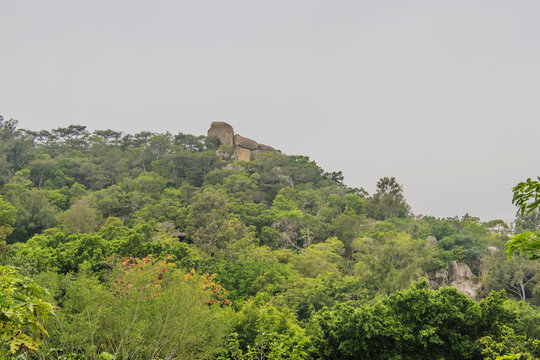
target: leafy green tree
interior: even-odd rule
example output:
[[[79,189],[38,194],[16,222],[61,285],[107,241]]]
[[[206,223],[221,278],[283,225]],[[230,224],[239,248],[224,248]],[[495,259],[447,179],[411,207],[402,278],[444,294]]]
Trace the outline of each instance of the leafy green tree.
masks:
[[[96,130],[92,133],[96,136],[101,139],[107,144],[111,144],[117,147],[122,136],[122,132],[115,131],[110,129],[106,129],[108,130]]]
[[[57,164],[55,160],[51,159],[49,155],[47,154],[40,159],[32,160],[28,165],[30,171],[30,175],[34,183],[38,188],[42,188],[44,182],[47,178],[51,176],[52,171]]]
[[[39,338],[48,334],[43,321],[53,313],[54,306],[42,299],[47,295],[46,290],[37,285],[34,281],[17,273],[16,269],[12,267],[0,266],[0,354],[3,358],[7,358],[7,353],[26,353],[32,350],[36,351],[41,342]]]
[[[114,217],[108,217],[103,225],[99,230],[99,235],[108,240],[113,240],[117,238],[127,236],[131,230],[126,226],[125,226],[122,220],[118,218]]]
[[[518,214],[523,216],[539,210],[540,206],[540,181],[531,180],[529,177],[525,182],[521,182],[513,188],[513,198],[512,202],[518,207]],[[510,259],[515,252],[519,252],[530,259],[540,259],[540,232],[526,232],[516,235],[506,243],[506,250]]]
[[[188,246],[175,240],[157,241],[153,239],[148,239],[148,231],[153,236],[153,230],[149,225],[144,225],[132,230],[124,226],[119,219],[109,218],[99,232],[94,234],[84,234],[80,233],[68,234],[52,229],[30,239],[25,243],[18,243],[13,245],[9,254],[10,262],[26,268],[30,271],[53,271],[61,273],[75,273],[83,269],[101,272],[107,269],[116,258],[129,256],[144,257],[151,255],[161,258],[172,255],[175,262],[181,266],[195,267],[196,258]]]
[[[76,125],[72,124],[65,128],[60,127],[52,130],[51,132],[55,137],[59,141],[65,146],[69,149],[82,149],[87,145],[86,140],[89,135],[89,133],[86,126],[80,125]]]
[[[206,147],[207,141],[208,139],[203,136],[197,136],[186,134],[180,132],[174,136],[174,144],[192,152],[197,152],[204,151]]]
[[[57,223],[57,211],[54,206],[50,204],[45,193],[34,188],[33,190],[25,192],[20,195],[13,200],[13,204],[18,211],[17,220],[13,233],[8,238],[8,242],[25,241],[33,235],[53,226]]]
[[[233,199],[241,203],[252,201],[254,196],[257,189],[256,180],[252,177],[248,176],[248,174],[244,172],[242,172],[235,174],[231,175],[223,179],[223,186],[229,195],[230,194]]]
[[[220,230],[229,225],[228,221],[227,206],[227,199],[223,192],[218,191],[212,188],[207,188],[195,198],[193,202],[189,207],[188,219],[189,223],[188,232],[194,243],[200,246],[207,251],[212,252],[220,248],[223,249],[232,239],[219,236]]]
[[[245,165],[250,173],[253,172],[259,174],[257,181],[257,185],[259,190],[259,201],[271,204],[272,201],[280,190],[285,187],[290,187],[295,185],[292,177],[284,169],[288,162],[287,157],[281,154],[268,153],[264,153],[257,156],[255,160],[251,161]],[[300,164],[300,169],[302,168]]]
[[[0,244],[0,261],[16,266],[53,291],[49,299],[60,307],[42,351],[27,356],[46,359],[134,359],[217,358],[228,359],[383,358],[387,359],[464,358],[536,356],[538,309],[522,301],[506,301],[503,308],[470,301],[448,290],[433,293],[419,289],[398,292],[423,275],[441,269],[451,261],[466,262],[484,287],[484,297],[490,289],[506,289],[509,294],[516,285],[530,304],[538,303],[537,261],[526,261],[515,252],[513,260],[505,261],[503,252],[487,257],[487,246],[501,247],[507,240],[506,230],[497,233],[500,221],[484,223],[469,215],[444,219],[411,217],[401,186],[392,178],[382,178],[374,195],[344,185],[342,172],[326,172],[306,156],[289,156],[279,153],[262,153],[249,163],[231,160],[234,146],[221,146],[205,136],[144,132],[133,135],[111,130],[98,130],[91,135],[83,125],[40,131],[19,130],[15,120],[0,120],[0,195],[0,234],[14,244]],[[221,286],[225,286],[232,304],[195,302],[183,327],[178,324],[187,309],[179,306]],[[518,215],[518,231],[532,231],[527,235],[517,235],[516,241],[536,239],[537,211]],[[527,195],[517,200],[534,206],[535,181],[517,191]],[[138,269],[115,268],[119,257],[145,258],[151,255],[153,260],[127,260]],[[178,276],[169,278],[151,267],[165,260]],[[215,280],[188,272],[193,269],[217,274]],[[217,331],[217,337],[207,342],[202,327]],[[497,317],[507,309],[519,314],[513,319]],[[126,287],[120,291],[115,285],[123,280]],[[168,325],[173,334],[161,334]],[[177,341],[181,333],[188,341]]]
[[[254,226],[259,234],[261,232],[263,227],[267,227],[271,226],[274,221],[274,218],[272,213],[265,204],[259,203],[248,202],[244,203],[240,203],[230,199],[227,206],[230,213],[237,215],[242,222],[247,226]]]
[[[315,216],[319,213],[320,209],[324,206],[326,202],[325,195],[320,189],[315,188],[311,183],[307,185],[302,185],[295,188],[296,196],[296,202],[300,210],[305,214],[310,214]]]
[[[325,307],[331,307],[339,303],[347,301],[358,301],[362,296],[358,281],[354,277],[348,276],[343,276],[341,273],[329,272],[320,274],[315,278],[306,278],[299,276],[290,281],[284,291],[276,296],[274,303],[282,307],[286,307],[294,311],[298,319],[303,322],[307,322],[315,313]]]
[[[522,214],[518,213],[516,217],[515,224],[515,231],[517,234],[525,232],[532,232],[540,230],[540,213],[536,210],[537,211],[533,211],[527,214]]]
[[[508,324],[514,331],[515,335],[522,336],[532,339],[538,339],[535,341],[540,341],[540,308],[537,306],[533,306],[526,302],[509,299],[505,304],[507,308],[516,313],[517,315],[514,321]]]
[[[513,198],[512,202],[518,207],[518,212],[522,214],[526,214],[538,209],[540,206],[540,176],[537,181],[530,178],[523,182],[518,183],[517,185],[513,187]]]
[[[377,219],[384,220],[394,217],[405,217],[410,215],[410,207],[407,203],[403,194],[403,187],[398,183],[394,177],[386,177],[380,179],[377,183],[377,190],[371,201],[372,211],[373,214]]]
[[[97,231],[101,224],[100,217],[95,208],[91,204],[89,198],[82,198],[75,202],[62,216],[62,224],[67,228],[69,232],[86,233],[91,233]]]
[[[488,272],[487,283],[489,289],[498,290],[504,289],[510,294],[518,299],[523,301],[532,300],[536,302],[540,299],[540,263],[535,261],[529,261],[516,253],[511,259],[507,259],[500,251],[493,254],[484,256],[483,261],[483,265]]]
[[[365,223],[365,219],[363,217],[356,215],[342,214],[337,217],[333,220],[328,228],[331,235],[335,236],[342,241],[345,245],[345,255],[350,257],[352,253],[352,244],[353,240],[357,237],[362,227]]]
[[[486,249],[490,234],[485,227],[475,222],[470,222],[462,227],[460,232],[450,236],[442,238],[437,242],[437,246],[447,251],[455,251],[459,249],[462,255],[460,260],[464,260],[468,263],[473,263],[478,261],[485,250]]]
[[[342,256],[344,252],[344,246],[341,241],[334,237],[329,239],[322,243],[312,245],[304,250],[299,254],[291,259],[291,266],[301,274],[306,277],[316,278],[319,274],[339,273],[342,266],[343,260]]]
[[[514,236],[507,242],[506,246],[506,250],[509,258],[516,252],[520,253],[524,256],[532,260],[540,259],[540,233],[536,232],[532,233],[525,232]]]
[[[308,358],[307,352],[308,340],[303,329],[295,320],[294,316],[289,309],[279,310],[271,305],[262,306],[252,302],[248,302],[237,315],[232,333],[228,345],[218,359],[251,360],[261,359],[266,360],[300,360]]]
[[[298,250],[310,245],[310,241],[311,237],[306,233],[302,234],[302,229],[306,230],[303,225],[304,216],[295,202],[296,196],[294,189],[287,187],[280,190],[273,201],[270,214],[273,219],[272,226],[280,235],[278,242],[276,245],[282,247],[290,247]]]
[[[4,200],[2,196],[0,196],[0,241],[6,240],[4,239],[11,234],[17,218],[17,211],[15,207],[10,203]]]
[[[134,190],[139,192],[150,196],[155,199],[158,199],[160,195],[166,187],[166,180],[158,174],[154,173],[143,173],[133,180]]]
[[[229,298],[235,303],[241,302],[249,298],[254,296],[259,292],[264,291],[273,292],[289,278],[292,276],[291,270],[282,264],[266,261],[255,261],[251,260],[235,262],[230,261],[230,259],[220,261],[212,260],[211,263],[203,267],[204,271],[216,274],[217,280],[225,286],[229,291]]]
[[[532,360],[537,359],[540,355],[540,341],[527,338],[523,336],[505,335],[506,336],[495,337],[487,336],[478,340],[482,346],[482,355],[484,360]]]
[[[28,162],[32,159],[34,151],[31,138],[27,132],[17,129],[18,121],[13,119],[6,120],[0,115],[0,185],[7,183],[14,174],[25,167]]]
[[[409,234],[390,232],[384,233],[373,231],[367,236],[356,239],[352,245],[354,253],[353,257],[355,260],[354,273],[363,286],[368,296],[375,297],[382,294],[389,294],[405,288],[425,273],[430,262],[434,255],[434,249],[421,239],[411,239]]]
[[[407,290],[388,296],[375,305],[355,307],[341,304],[332,309],[324,309],[315,318],[312,332],[315,357],[323,359],[426,359],[430,358],[443,359],[482,359],[480,338],[484,336],[502,336],[509,330],[504,324],[512,320],[515,315],[504,307],[504,295],[500,293],[492,293],[486,300],[476,303],[460,293],[454,288],[443,288],[437,291],[430,290],[425,278]]]
[[[57,321],[50,324],[51,335],[48,345],[74,352],[82,352],[90,359],[98,359],[98,355],[104,351],[113,355],[115,359],[215,359],[219,350],[224,344],[230,329],[231,313],[225,291],[208,276],[176,269],[173,263],[146,258],[141,260],[126,260],[115,269],[105,284],[100,283],[95,277],[82,274],[67,283],[64,287],[65,294],[62,299],[63,306],[58,311]]]

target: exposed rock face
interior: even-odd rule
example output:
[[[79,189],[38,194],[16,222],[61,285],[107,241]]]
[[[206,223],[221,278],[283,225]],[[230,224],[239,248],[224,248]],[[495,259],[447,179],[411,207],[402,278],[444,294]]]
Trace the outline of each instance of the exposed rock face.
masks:
[[[459,280],[466,280],[471,279],[473,275],[468,265],[467,264],[459,263],[455,262],[457,261],[452,261],[447,269],[448,275],[448,280],[449,282],[453,282]]]
[[[249,162],[251,159],[251,150],[245,148],[237,147],[236,152],[236,159],[239,161],[244,161]]]
[[[453,286],[459,291],[465,293],[467,296],[472,298],[476,296],[481,287],[481,284],[475,280],[472,272],[467,264],[454,262],[453,260],[446,269],[437,271],[429,277],[430,288],[437,289],[444,286]]]
[[[208,137],[217,137],[223,145],[235,145],[235,152],[232,158],[240,161],[244,161],[248,162],[261,153],[269,152],[278,153],[275,149],[267,145],[260,144],[253,140],[234,133],[232,126],[224,122],[213,122],[208,132]]]
[[[267,145],[262,144],[258,144],[256,150],[255,148],[252,152],[252,157],[254,158],[259,154],[267,152],[279,153],[272,147]]]
[[[499,251],[497,247],[495,247],[491,246],[487,248],[489,255],[491,255],[491,256],[495,254]]]
[[[212,122],[212,123],[207,133],[207,137],[214,137],[218,138],[223,145],[234,145],[234,131],[231,125],[227,123],[223,122]]]
[[[237,134],[234,138],[234,142],[236,146],[247,149],[251,150],[255,150],[257,148],[258,144],[258,143],[248,138],[241,136]]]
[[[217,157],[218,157],[223,160],[230,160],[232,156],[232,154],[228,152],[225,152],[218,150],[216,152]]]
[[[272,147],[267,145],[261,144],[257,144],[256,151],[265,152],[278,152]]]
[[[475,298],[477,295],[481,287],[481,284],[473,281],[471,280],[457,280],[453,282],[452,281],[451,285],[461,292],[468,296],[470,298]]]
[[[429,236],[427,239],[428,244],[433,245],[437,245],[437,238],[434,236]]]

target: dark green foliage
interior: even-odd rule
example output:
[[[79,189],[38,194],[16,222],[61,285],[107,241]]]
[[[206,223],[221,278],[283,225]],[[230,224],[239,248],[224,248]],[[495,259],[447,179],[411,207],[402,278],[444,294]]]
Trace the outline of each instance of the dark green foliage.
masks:
[[[476,303],[454,289],[450,288],[437,291],[429,290],[427,281],[423,280],[412,286],[409,290],[396,293],[387,297],[381,302],[371,306],[354,307],[342,305],[323,311],[315,317],[313,328],[314,357],[324,359],[461,359],[482,359],[480,351],[481,345],[478,340],[484,336],[499,337],[510,331],[504,324],[515,319],[515,315],[504,307],[504,293],[494,293],[481,302]]]
[[[516,217],[516,230],[515,228],[516,233],[531,232],[540,230],[540,212],[536,211],[533,211],[527,214],[518,214]]]
[[[14,120],[15,119],[5,120],[0,114],[0,186],[8,182],[11,177],[18,171],[28,164],[28,162],[33,158],[34,148],[32,145],[32,135],[28,132],[17,129],[18,121]]]
[[[124,227],[119,223],[114,224],[114,220],[109,219],[105,225],[98,234],[75,234],[67,235],[61,232],[52,232],[48,234],[37,235],[30,239],[24,244],[16,244],[13,248],[11,256],[14,262],[29,267],[38,272],[54,270],[61,273],[78,272],[83,265],[94,271],[101,271],[109,266],[107,259],[112,256],[117,257],[137,257],[141,258],[151,255],[161,258],[171,254],[175,262],[182,266],[187,266],[191,268],[194,266],[194,260],[190,250],[185,244],[174,242],[169,243],[146,241],[144,235],[144,229],[130,230]]]
[[[24,241],[33,235],[53,226],[57,223],[57,219],[58,213],[55,207],[49,202],[45,192],[35,189],[15,195],[7,195],[11,198],[14,205],[17,210],[17,221],[15,225],[13,233],[8,238],[8,242]]]
[[[403,193],[403,187],[398,183],[394,177],[386,177],[380,179],[377,184],[377,191],[371,200],[371,206],[370,213],[375,219],[384,220],[394,217],[407,217],[410,213],[410,208],[405,199]]]
[[[279,290],[279,287],[283,285],[292,275],[291,271],[283,264],[254,261],[248,261],[235,264],[225,260],[203,267],[206,272],[215,273],[219,282],[223,284],[226,289],[229,289],[229,298],[234,301],[240,301],[255,296],[258,292],[263,291],[273,293]]]

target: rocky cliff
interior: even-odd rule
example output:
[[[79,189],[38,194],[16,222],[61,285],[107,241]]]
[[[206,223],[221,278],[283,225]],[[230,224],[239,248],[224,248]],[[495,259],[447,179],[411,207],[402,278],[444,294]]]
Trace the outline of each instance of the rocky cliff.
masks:
[[[234,133],[234,129],[230,124],[223,122],[212,122],[207,134],[208,137],[213,137],[218,139],[222,145],[233,145],[235,150],[234,149],[233,159],[240,161],[244,161],[248,162],[254,159],[259,153],[270,152],[277,153],[277,151],[271,146],[260,144],[253,140]]]
[[[447,268],[434,272],[428,275],[430,286],[433,289],[437,289],[446,286],[452,286],[461,292],[465,293],[469,297],[473,298],[477,296],[481,286],[480,282],[475,277],[467,264],[461,263],[457,263],[456,261],[452,261]]]

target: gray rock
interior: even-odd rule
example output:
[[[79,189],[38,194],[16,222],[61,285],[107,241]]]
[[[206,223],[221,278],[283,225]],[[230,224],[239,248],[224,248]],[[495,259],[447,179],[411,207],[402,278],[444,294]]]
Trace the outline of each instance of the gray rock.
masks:
[[[263,152],[272,152],[277,153],[277,152],[273,147],[266,145],[262,144],[258,144],[256,150]]]
[[[221,159],[224,160],[230,160],[233,154],[232,154],[228,152],[224,152],[220,150],[216,150],[216,156]]]
[[[239,161],[244,161],[248,162],[254,159],[259,154],[268,152],[279,153],[273,147],[263,144],[259,144],[255,141],[237,134],[235,135],[232,126],[224,122],[213,122],[210,127],[207,133],[207,137],[213,137],[218,139],[222,145],[234,145],[234,154],[229,154],[225,151],[218,150],[215,155],[224,160],[235,159]]]
[[[456,280],[451,283],[451,286],[455,287],[457,290],[463,293],[469,297],[472,298],[476,297],[481,287],[481,283],[473,281],[474,280]]]
[[[497,253],[500,250],[496,247],[491,246],[487,248],[489,255],[491,256]]]
[[[223,122],[212,122],[212,123],[207,133],[207,137],[214,137],[218,138],[223,145],[234,145],[234,131],[231,125],[227,123]]]
[[[475,279],[468,265],[463,263],[458,263],[453,260],[446,269],[439,270],[431,274],[429,281],[431,290],[446,286],[454,286],[458,291],[462,292],[471,298],[476,297],[481,287],[481,283]]]
[[[461,263],[457,263],[456,261],[452,261],[449,266],[448,269],[448,280],[449,282],[453,282],[457,280],[466,280],[470,279],[473,276],[472,272],[467,264]]]
[[[237,147],[235,156],[237,161],[244,161],[249,162],[251,159],[251,150],[245,148],[239,147]]]
[[[237,147],[247,148],[245,149],[253,150],[257,149],[258,143],[248,138],[241,136],[237,134],[237,135],[234,136],[234,142]]]
[[[448,273],[447,269],[440,269],[442,270],[437,270],[435,273],[435,281],[440,285],[444,284],[448,282]]]

